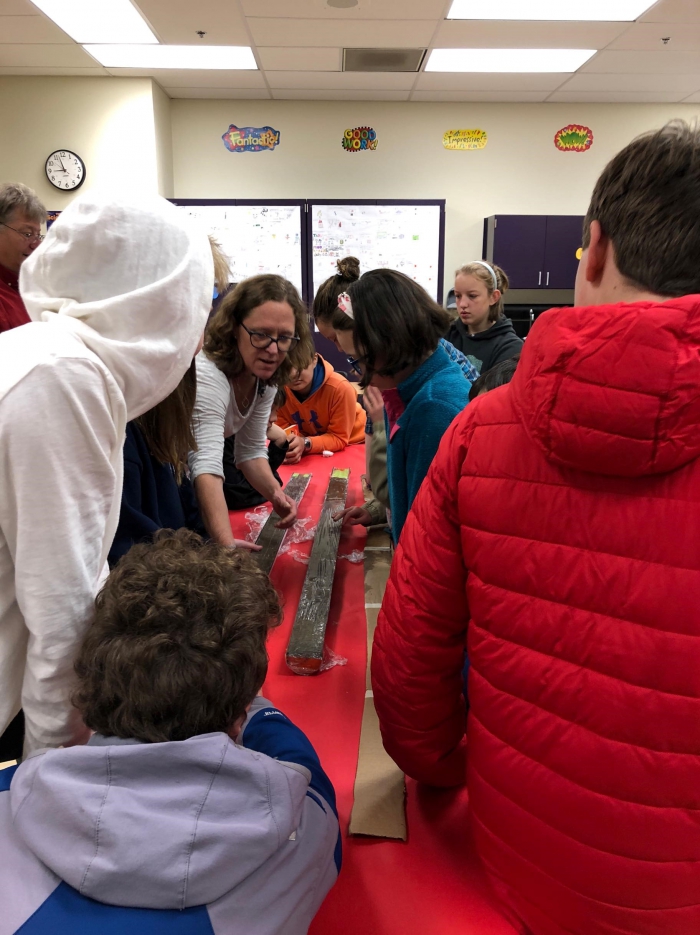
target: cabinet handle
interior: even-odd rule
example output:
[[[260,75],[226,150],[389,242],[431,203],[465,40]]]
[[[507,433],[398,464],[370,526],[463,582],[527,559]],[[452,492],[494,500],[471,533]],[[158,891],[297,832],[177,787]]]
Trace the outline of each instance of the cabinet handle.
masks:
[[[546,285],[547,287],[549,284],[550,274],[551,273],[547,272]]]
[[[542,273],[540,270],[539,274],[538,285],[540,285],[541,287],[542,279]]]

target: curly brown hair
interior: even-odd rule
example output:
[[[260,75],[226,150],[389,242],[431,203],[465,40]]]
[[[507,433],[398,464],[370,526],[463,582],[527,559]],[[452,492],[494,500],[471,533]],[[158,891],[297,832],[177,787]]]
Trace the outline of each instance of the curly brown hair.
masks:
[[[260,383],[273,386],[283,386],[289,383],[292,373],[304,368],[304,363],[314,351],[308,322],[309,318],[308,310],[292,283],[280,276],[273,274],[263,274],[245,279],[226,295],[208,326],[204,346],[205,353],[227,377],[234,378],[243,371],[244,365],[238,350],[237,337],[239,327],[256,308],[268,301],[287,302],[293,311],[295,323],[295,333],[300,339],[289,351],[272,377]]]
[[[73,699],[87,726],[104,735],[153,742],[184,740],[199,734],[230,730],[263,685],[268,665],[266,642],[268,629],[281,623],[280,600],[269,579],[247,552],[204,541],[192,531],[160,530],[153,543],[135,545],[117,564],[97,597],[95,618],[83,642],[75,667],[80,682]]]

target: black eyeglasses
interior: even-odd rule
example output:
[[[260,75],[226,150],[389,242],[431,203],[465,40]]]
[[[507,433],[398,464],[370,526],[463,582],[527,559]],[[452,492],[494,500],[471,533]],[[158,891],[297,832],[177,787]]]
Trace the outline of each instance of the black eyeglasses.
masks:
[[[361,356],[356,358],[352,358],[348,357],[348,361],[352,369],[359,375],[364,375],[360,365],[366,360]]]
[[[44,235],[31,232],[21,231],[14,228],[4,222],[0,222],[0,225],[4,226],[18,234],[23,237],[29,242],[36,241],[40,243],[44,240]]]
[[[264,333],[249,330],[244,324],[240,325],[249,334],[251,345],[257,349],[264,349],[269,347],[272,343],[276,343],[278,350],[283,353],[288,351],[299,342],[300,338],[296,336],[283,335],[276,338]]]

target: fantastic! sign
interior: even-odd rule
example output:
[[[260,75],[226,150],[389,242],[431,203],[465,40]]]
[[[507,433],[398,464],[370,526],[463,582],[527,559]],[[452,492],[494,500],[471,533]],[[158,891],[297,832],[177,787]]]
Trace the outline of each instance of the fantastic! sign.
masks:
[[[260,128],[249,127],[239,128],[234,125],[230,125],[228,130],[222,137],[225,147],[232,152],[256,152],[273,150],[280,143],[280,132],[268,126]]]

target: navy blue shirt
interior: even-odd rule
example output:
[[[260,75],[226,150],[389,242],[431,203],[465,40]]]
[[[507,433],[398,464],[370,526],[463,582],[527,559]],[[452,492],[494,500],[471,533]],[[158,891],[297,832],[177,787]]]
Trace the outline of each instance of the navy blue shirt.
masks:
[[[206,536],[199,512],[193,487],[188,478],[184,477],[181,484],[177,484],[173,465],[160,463],[149,451],[144,435],[136,423],[132,421],[127,424],[124,448],[124,480],[119,521],[114,540],[108,556],[108,562],[111,568],[135,543],[151,541],[155,532],[161,528],[178,529],[184,527]]]

